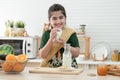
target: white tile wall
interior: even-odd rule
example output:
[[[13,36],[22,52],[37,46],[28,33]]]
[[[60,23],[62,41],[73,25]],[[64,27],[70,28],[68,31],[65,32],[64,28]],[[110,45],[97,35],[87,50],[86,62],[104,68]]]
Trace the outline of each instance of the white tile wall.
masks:
[[[21,20],[22,20],[26,22],[26,28],[28,32],[31,36],[37,35],[41,35],[43,33],[39,30],[42,30],[42,25],[44,22],[48,22],[47,15],[47,11],[49,6],[54,3],[59,3],[63,5],[66,9],[67,13],[67,24],[71,27],[78,28],[80,24],[84,24],[88,25],[86,27],[87,35],[91,37],[91,47],[98,42],[105,41],[109,43],[112,47],[112,49],[116,48],[120,49],[120,0],[0,0],[0,36],[4,36],[5,28],[5,21],[7,21],[9,19],[16,20],[14,21]]]

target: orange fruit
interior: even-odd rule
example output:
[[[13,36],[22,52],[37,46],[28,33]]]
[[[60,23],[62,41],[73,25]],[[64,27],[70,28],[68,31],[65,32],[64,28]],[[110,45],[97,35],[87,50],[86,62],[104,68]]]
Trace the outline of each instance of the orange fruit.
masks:
[[[9,54],[7,55],[5,60],[8,61],[16,61],[16,59],[15,55],[11,54]]]
[[[23,54],[21,54],[17,56],[17,61],[20,62],[24,62],[28,60],[27,56]]]
[[[11,71],[13,67],[11,63],[10,62],[6,62],[6,60],[2,65],[2,66],[4,70],[4,71],[9,72]]]
[[[14,66],[13,69],[13,71],[17,72],[21,72],[23,70],[24,66],[22,63],[17,62]]]
[[[14,66],[17,60],[16,59],[15,55],[11,54],[9,54],[5,57],[7,58],[5,59],[7,63],[11,64],[11,66]]]

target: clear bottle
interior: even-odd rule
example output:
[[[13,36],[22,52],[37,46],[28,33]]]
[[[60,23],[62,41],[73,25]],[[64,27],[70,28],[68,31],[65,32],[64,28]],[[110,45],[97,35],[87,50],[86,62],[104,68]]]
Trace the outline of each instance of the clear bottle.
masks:
[[[70,44],[65,44],[64,48],[63,59],[63,65],[61,65],[67,67],[67,69],[70,69],[71,68],[72,60],[72,56],[70,50]]]

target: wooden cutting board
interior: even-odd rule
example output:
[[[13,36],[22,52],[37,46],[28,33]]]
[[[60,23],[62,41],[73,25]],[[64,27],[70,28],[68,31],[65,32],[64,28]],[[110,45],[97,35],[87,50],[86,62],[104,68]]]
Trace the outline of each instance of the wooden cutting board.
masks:
[[[116,72],[108,71],[108,74],[116,76],[120,76],[120,72]]]
[[[66,69],[62,70],[64,69],[55,68],[41,67],[36,67],[38,68],[34,68],[28,71],[31,73],[37,73],[44,74],[42,73],[47,74],[63,74],[76,75],[80,74],[83,70],[84,69],[70,69],[72,70],[68,69],[70,70],[64,70]]]

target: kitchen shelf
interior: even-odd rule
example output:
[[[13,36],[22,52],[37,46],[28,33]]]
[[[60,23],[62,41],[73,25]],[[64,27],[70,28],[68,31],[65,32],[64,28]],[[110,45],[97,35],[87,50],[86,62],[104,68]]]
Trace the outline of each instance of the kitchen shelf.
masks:
[[[93,59],[88,59],[90,60],[82,60],[84,61],[77,60],[77,63],[80,64],[94,64],[92,65],[97,64],[102,64],[115,65],[120,65],[120,62],[116,62],[112,61],[109,59],[108,59],[104,61],[93,61]]]
[[[112,59],[108,59],[104,61],[93,61],[93,59],[86,60],[82,60],[82,61],[78,59],[76,59],[78,64],[78,65],[82,65],[80,64],[84,65],[84,69],[89,69],[89,65],[96,65],[101,64],[114,65],[120,65],[120,62],[114,62],[110,60]],[[32,64],[32,63],[36,64],[40,64],[42,60],[43,59],[31,59],[27,61],[29,62],[28,63]]]
[[[116,62],[112,61],[109,59],[108,59],[104,61],[93,61],[93,59],[86,60],[82,60],[82,61],[77,59],[77,63],[80,64],[102,64],[115,65],[120,65],[120,61]],[[28,62],[33,62],[38,63],[42,62],[42,59],[29,59]]]
[[[104,64],[109,65],[120,65],[120,62],[114,62],[110,60],[112,59],[108,59],[104,61],[95,61],[92,59],[88,59],[90,60],[82,60],[84,61],[77,60],[77,62],[79,65],[82,64],[84,65],[84,69],[89,69],[89,66],[92,65]]]

